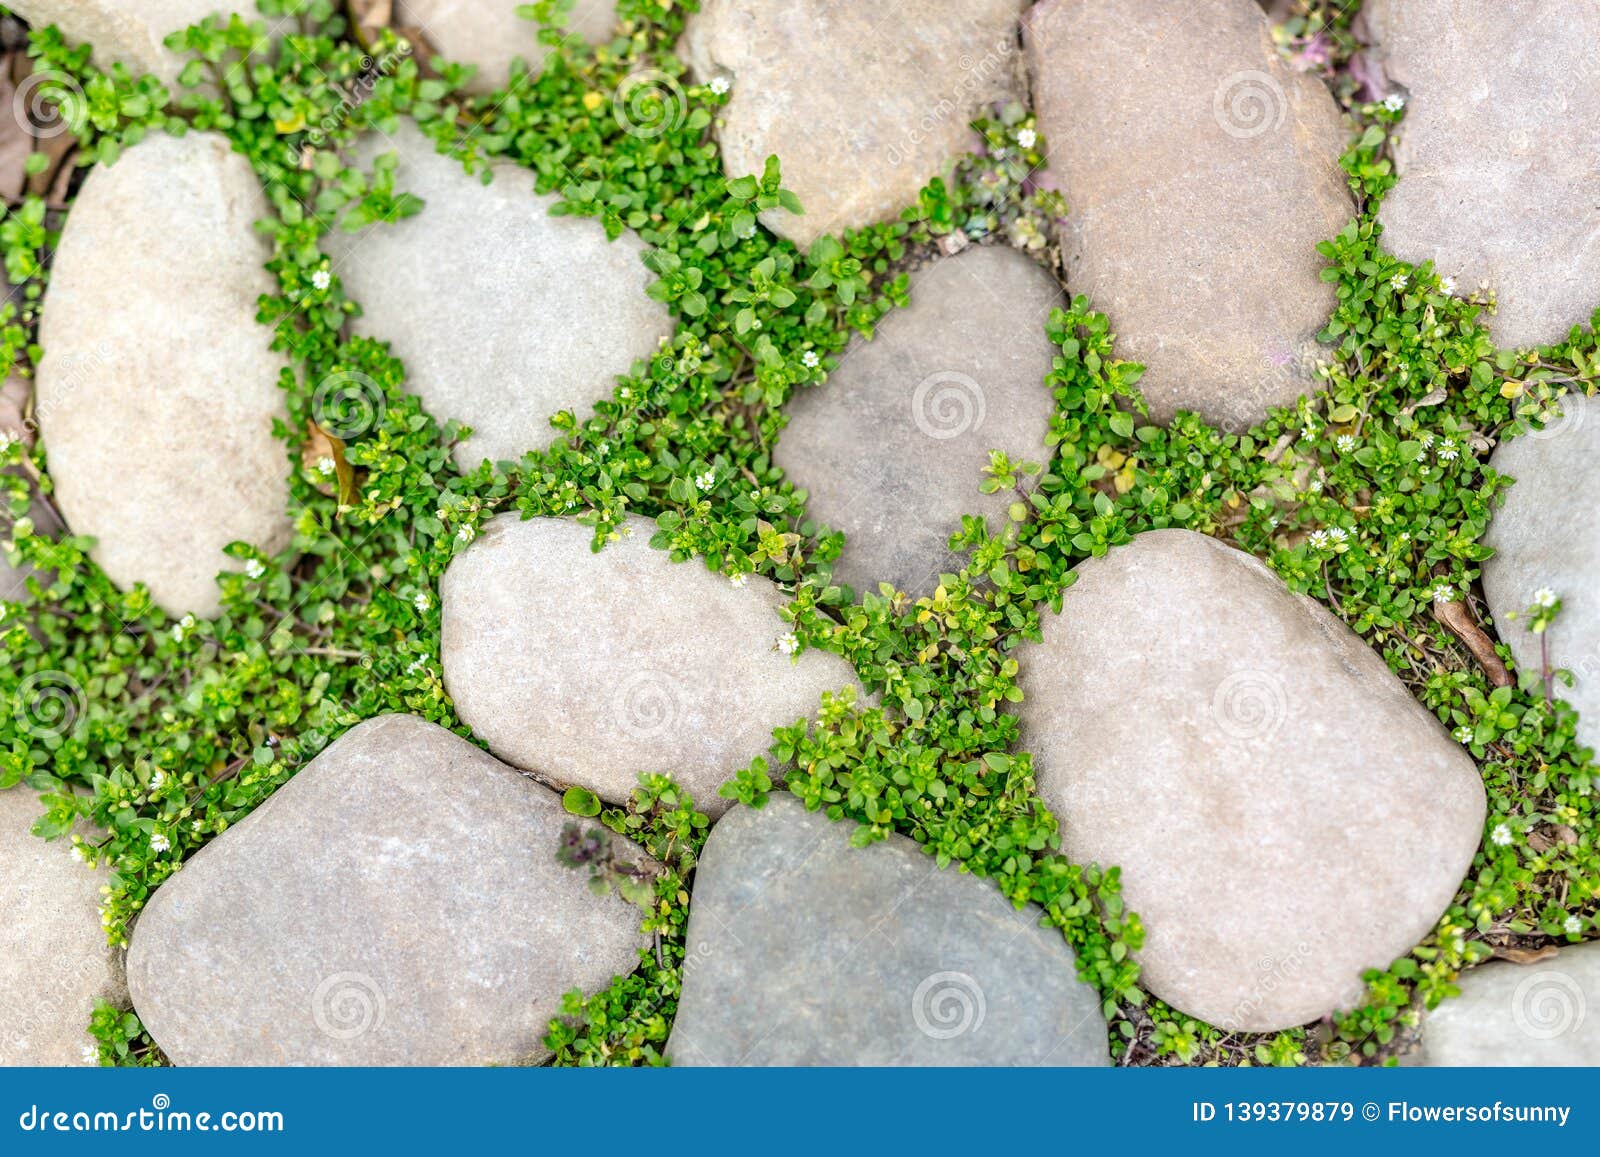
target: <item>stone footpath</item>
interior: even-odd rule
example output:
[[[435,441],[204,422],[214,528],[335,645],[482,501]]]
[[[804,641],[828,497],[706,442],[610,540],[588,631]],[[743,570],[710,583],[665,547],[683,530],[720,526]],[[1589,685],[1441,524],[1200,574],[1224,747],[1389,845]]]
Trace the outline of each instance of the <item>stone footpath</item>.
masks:
[[[718,820],[695,879],[682,1005],[668,1051],[678,1064],[1107,1064],[1105,1022],[1060,932],[900,837],[863,850],[788,794],[730,811],[715,789],[766,748],[772,728],[814,714],[823,694],[859,685],[843,660],[817,651],[792,659],[782,591],[762,577],[732,581],[653,549],[641,518],[598,555],[576,521],[503,515],[453,562],[441,585],[443,678],[462,722],[490,751],[421,719],[391,715],[359,724],[157,890],[136,924],[126,962],[132,1006],[178,1064],[509,1064],[541,1061],[543,1029],[568,987],[599,991],[647,948],[636,911],[556,861],[568,818],[551,783],[624,802],[640,770],[670,768]],[[1331,298],[1314,246],[1353,214],[1338,163],[1345,130],[1326,90],[1282,65],[1254,0],[1221,0],[1205,22],[1162,0],[908,0],[892,13],[825,0],[705,0],[680,49],[699,80],[732,85],[716,134],[731,175],[776,151],[808,214],[773,210],[764,223],[796,241],[890,217],[969,145],[968,117],[997,100],[1031,98],[1071,211],[1060,232],[1071,287],[1107,309],[1159,418],[1187,408],[1238,426],[1305,392]],[[1483,837],[1485,797],[1474,763],[1358,637],[1255,560],[1197,534],[1163,530],[1087,563],[1038,645],[1022,652],[1021,740],[1073,858],[1116,865],[1147,930],[1143,981],[1172,1007],[1228,1029],[1270,1031],[1308,1023],[1359,1000],[1362,974],[1407,952],[1448,906]],[[289,545],[277,359],[254,315],[267,250],[250,223],[267,211],[250,168],[217,136],[148,139],[89,176],[65,226],[43,312],[37,405],[61,509],[111,577],[177,614],[215,612],[224,544],[243,539],[269,554]],[[1514,0],[1466,17],[1445,0],[1368,0],[1374,60],[1410,102],[1384,227],[1395,252],[1497,293],[1496,337],[1509,344],[1556,339],[1600,303],[1600,87],[1592,83],[1600,20],[1590,2]],[[392,340],[434,415],[476,428],[456,460],[512,459],[552,441],[551,412],[583,409],[670,330],[631,235],[609,244],[593,221],[549,217],[526,172],[501,164],[485,188],[406,125],[361,150],[401,152],[400,185],[425,196],[423,213],[329,253],[377,336]],[[977,247],[915,271],[911,305],[849,351],[827,387],[800,395],[775,456],[824,522],[848,532],[836,576],[859,591],[921,588],[953,563],[944,546],[965,512],[1002,520],[1007,499],[976,494],[988,451],[1047,458],[1052,352],[1041,325],[1063,288],[1017,251]],[[1499,448],[1492,464],[1519,480],[1493,521],[1484,583],[1497,624],[1522,668],[1571,667],[1585,742],[1600,745],[1600,533],[1580,503],[1600,488],[1600,412],[1570,397],[1562,422]],[[22,787],[0,794],[0,1064],[79,1062],[92,1002],[128,999],[96,914],[99,878],[26,830],[39,808]],[[1488,964],[1426,1022],[1416,1063],[1600,1063],[1600,955],[1588,944],[1533,965]],[[215,0],[10,0],[18,14],[93,43],[97,57],[172,74],[161,36],[209,11]],[[495,84],[542,49],[506,5],[400,0],[403,17]],[[1541,640],[1511,619],[1550,585],[1567,601],[1558,630]],[[580,0],[573,33],[604,40],[613,6]]]

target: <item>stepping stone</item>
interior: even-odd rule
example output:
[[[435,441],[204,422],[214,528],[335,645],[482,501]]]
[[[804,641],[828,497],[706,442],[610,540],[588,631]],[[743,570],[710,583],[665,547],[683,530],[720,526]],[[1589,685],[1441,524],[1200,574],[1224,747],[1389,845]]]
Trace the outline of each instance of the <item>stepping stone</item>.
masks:
[[[1446,1001],[1424,1017],[1420,1048],[1402,1060],[1402,1064],[1431,1067],[1535,1067],[1600,1065],[1600,943],[1562,947],[1556,957],[1528,964],[1495,961],[1465,972],[1459,980],[1460,995]]]
[[[120,587],[145,582],[154,601],[173,615],[215,616],[221,607],[216,573],[243,567],[221,551],[237,539],[274,555],[290,544],[287,449],[273,435],[273,420],[287,418],[278,378],[284,360],[269,349],[273,331],[256,321],[257,299],[276,287],[264,268],[271,248],[253,225],[270,213],[251,166],[218,135],[192,132],[181,138],[156,133],[88,175],[67,220],[55,257],[39,330],[45,354],[37,376],[37,413],[59,507],[74,533],[99,540],[91,556]]]
[[[454,159],[438,154],[411,122],[405,120],[392,138],[370,133],[357,146],[357,163],[368,167],[379,153],[399,152],[396,188],[416,194],[427,203],[418,215],[393,223],[374,225],[353,237],[333,262],[346,290],[365,310],[356,330],[388,342],[407,366],[409,386],[438,420],[457,419],[476,431],[454,451],[462,469],[475,468],[483,459],[515,461],[561,436],[548,420],[565,408],[586,419],[635,360],[649,357],[674,326],[667,308],[645,295],[652,276],[643,263],[644,245],[631,233],[609,243],[600,221],[548,215],[557,197],[534,195],[534,174],[510,163],[493,164],[494,183],[485,186]]]
[[[728,175],[761,174],[768,155],[780,156],[785,187],[795,192],[805,211],[801,217],[779,209],[763,215],[765,225],[804,248],[819,236],[890,219],[915,202],[921,189],[977,143],[969,123],[998,103],[1025,100],[1017,41],[1022,0],[908,0],[892,6],[841,3],[836,0],[703,0],[698,13],[689,17],[680,49],[701,84],[724,78],[733,86],[718,129],[722,158]]]
[[[740,806],[720,821],[705,846],[694,883],[683,991],[667,1055],[675,1066],[1107,1066],[1107,1030],[1097,990],[1077,979],[1074,954],[1059,930],[1040,926],[1041,909],[1015,910],[992,882],[936,865],[934,858],[903,835],[860,849],[850,844],[854,824],[811,813],[792,795],[777,792],[760,811]]]
[[[121,953],[108,945],[99,914],[100,890],[106,877],[73,858],[66,840],[47,842],[29,831],[44,810],[37,793],[20,786],[0,792],[0,1066],[55,1066],[97,1064],[94,1039],[85,1030],[98,1000],[126,1004]]]
[[[1125,901],[1144,921],[1143,981],[1151,992],[1181,1011],[1230,1030],[1273,1031],[1299,1025],[1360,1001],[1363,969],[1386,967],[1423,938],[1455,895],[1481,841],[1486,797],[1474,763],[1361,640],[1311,598],[1295,595],[1257,559],[1197,533],[1152,531],[1081,566],[1057,616],[1046,617],[1042,644],[1022,652],[1021,745],[1034,754],[1038,791],[1062,824],[1062,850],[1076,862],[1121,866]]]
[[[1140,387],[1155,419],[1165,421],[1182,408],[1235,431],[1262,419],[1270,406],[1288,405],[1315,387],[1314,366],[1322,355],[1316,339],[1336,304],[1334,288],[1319,277],[1325,264],[1314,247],[1337,233],[1355,215],[1339,161],[1347,136],[1337,107],[1320,79],[1291,70],[1274,48],[1267,19],[1255,0],[1218,0],[1197,20],[1194,5],[1178,0],[1044,0],[1030,11],[1025,35],[1038,124],[1052,151],[1041,181],[1063,191],[1071,211],[1060,235],[1070,292],[1089,295],[1117,331],[1119,354],[1147,366]]]
[[[817,714],[822,693],[856,684],[848,662],[823,651],[806,651],[796,662],[778,648],[790,628],[778,613],[788,598],[765,577],[749,576],[742,590],[694,559],[680,564],[648,544],[655,526],[639,516],[627,519],[624,538],[592,553],[593,530],[568,519],[538,518],[526,521],[511,513],[491,519],[472,546],[453,560],[441,584],[443,679],[461,720],[502,759],[621,804],[631,797],[641,771],[671,773],[713,817],[728,809],[716,788],[770,746],[772,729]]]
[[[230,4],[225,0],[13,0],[6,6],[36,30],[55,24],[71,44],[90,43],[97,68],[108,69],[115,63],[124,63],[134,75],[145,71],[159,77],[176,96],[179,91],[176,78],[188,59],[164,47],[165,37],[217,13],[225,18],[235,12],[249,22],[262,21],[271,29],[276,20],[263,17],[251,0]]]
[[[411,716],[390,715],[367,721],[347,732],[246,818],[202,849],[153,894],[135,927],[127,964],[134,1006],[153,1039],[179,1065],[507,1065],[547,1059],[542,1040],[565,992],[576,986],[593,993],[634,968],[648,938],[639,932],[641,913],[615,894],[595,895],[586,873],[557,862],[567,816],[557,796],[443,728]],[[618,856],[645,865],[641,850],[618,838]]]
[[[1507,0],[1498,4],[1463,5],[1443,0],[1373,0],[1362,11],[1373,47],[1368,58],[1408,95],[1407,111],[1393,155],[1398,184],[1385,196],[1379,215],[1386,249],[1409,261],[1435,260],[1436,270],[1470,292],[1485,280],[1497,298],[1497,312],[1486,320],[1498,345],[1520,347],[1561,342],[1574,325],[1587,324],[1600,298],[1600,89],[1593,81],[1593,62],[1600,49],[1600,9],[1590,0]]]
[[[856,341],[824,387],[801,390],[789,405],[790,421],[779,440],[774,459],[797,484],[810,490],[809,515],[848,535],[833,576],[861,591],[875,591],[882,581],[914,594],[936,585],[940,571],[960,568],[945,546],[964,514],[982,514],[994,530],[1005,524],[1013,492],[979,493],[991,449],[1003,449],[1014,459],[1046,463],[1051,453],[1045,442],[1055,402],[1045,380],[1057,352],[1044,332],[1049,312],[1065,303],[1057,282],[1034,261],[1007,246],[969,249],[913,274],[910,306],[884,318],[873,341]]]
[[[420,29],[446,60],[475,65],[479,69],[467,86],[470,92],[482,93],[506,86],[513,57],[529,62],[531,76],[537,76],[549,48],[538,40],[539,24],[516,16],[516,3],[489,0],[397,0],[393,10],[395,27]],[[576,0],[564,22],[567,32],[595,45],[610,40],[616,25],[616,0]]]
[[[1525,613],[1542,590],[1562,599],[1562,609],[1546,633],[1551,668],[1570,670],[1575,680],[1571,688],[1556,680],[1552,691],[1579,711],[1578,741],[1600,751],[1600,578],[1600,520],[1595,517],[1594,495],[1600,491],[1600,400],[1569,393],[1561,402],[1563,417],[1541,429],[1501,443],[1489,461],[1494,470],[1516,479],[1491,521],[1485,541],[1496,553],[1483,564],[1483,585],[1497,632],[1510,647],[1520,672],[1542,672],[1541,638],[1530,631]]]

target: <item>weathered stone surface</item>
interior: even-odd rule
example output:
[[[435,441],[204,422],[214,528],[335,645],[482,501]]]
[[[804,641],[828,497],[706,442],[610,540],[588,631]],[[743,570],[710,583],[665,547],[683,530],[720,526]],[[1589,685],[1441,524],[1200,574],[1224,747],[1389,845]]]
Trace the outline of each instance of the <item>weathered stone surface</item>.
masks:
[[[994,103],[1020,99],[1023,92],[1017,38],[1021,0],[908,0],[889,9],[842,0],[707,0],[689,20],[680,49],[703,84],[722,76],[733,85],[718,135],[728,175],[760,174],[769,155],[779,155],[786,187],[799,196],[804,216],[777,209],[762,218],[768,227],[806,247],[817,237],[891,218],[915,200],[921,188],[969,149],[971,121]]]
[[[1318,334],[1335,304],[1333,287],[1321,281],[1317,243],[1336,234],[1354,214],[1338,161],[1346,138],[1336,105],[1319,79],[1292,71],[1274,50],[1264,12],[1254,0],[1221,0],[1197,20],[1194,5],[1176,0],[1043,0],[1029,12],[1026,35],[1035,109],[1050,150],[1049,168],[1040,177],[1064,192],[1071,212],[1060,234],[1071,292],[1088,294],[1111,319],[1123,355],[1148,367],[1140,387],[1159,421],[1184,408],[1236,428],[1260,419],[1270,405],[1289,404],[1313,386]]]
[[[1099,1066],[1109,1064],[1106,1028],[1096,990],[1077,979],[1074,955],[1058,930],[1041,927],[1039,908],[1016,911],[991,882],[936,865],[933,858],[904,836],[861,849],[850,846],[853,825],[810,812],[792,795],[777,792],[760,811],[740,806],[721,820],[706,845],[694,884],[684,988],[667,1054],[677,1066],[901,1065],[916,1066],[1003,1065]]]
[[[1543,668],[1540,637],[1529,630],[1525,613],[1539,591],[1547,589],[1562,600],[1562,610],[1546,633],[1551,669],[1572,671],[1574,685],[1554,684],[1554,692],[1579,710],[1579,741],[1600,750],[1600,521],[1595,518],[1594,495],[1600,492],[1600,400],[1573,394],[1562,399],[1562,419],[1500,445],[1490,460],[1492,468],[1517,480],[1491,520],[1486,542],[1496,552],[1483,566],[1483,585],[1499,636],[1509,644],[1521,671],[1539,673]]]
[[[362,165],[384,152],[399,151],[397,187],[420,196],[427,204],[417,216],[364,230],[334,262],[346,288],[366,312],[357,330],[387,341],[407,366],[409,384],[439,421],[455,419],[474,427],[474,435],[456,448],[455,459],[464,468],[476,467],[484,458],[513,461],[558,439],[548,420],[558,411],[571,408],[583,420],[635,360],[649,356],[673,327],[669,311],[644,293],[652,277],[642,261],[644,245],[631,233],[609,243],[599,221],[549,216],[554,198],[533,195],[533,173],[508,163],[493,165],[494,182],[487,186],[442,154],[407,120],[392,139],[369,133],[356,149]]]
[[[516,4],[481,0],[397,0],[394,6],[395,23],[398,27],[419,29],[447,60],[474,65],[479,69],[467,86],[470,92],[486,92],[504,85],[509,78],[511,61],[518,57],[529,63],[530,74],[536,76],[549,49],[538,40],[539,25],[516,16]],[[594,44],[609,40],[616,23],[615,0],[576,0],[564,24],[568,32]]]
[[[1003,449],[1015,460],[1044,462],[1053,397],[1044,381],[1056,352],[1045,333],[1045,319],[1064,300],[1055,279],[1026,256],[1004,245],[969,250],[914,274],[909,307],[886,316],[872,342],[857,341],[823,387],[800,392],[790,405],[790,424],[781,435],[774,457],[795,482],[810,491],[809,514],[848,535],[834,576],[860,590],[875,591],[880,581],[917,593],[954,564],[944,544],[966,514],[983,514],[993,527],[1003,523],[1014,493],[978,493],[991,449]]]
[[[98,913],[103,875],[74,860],[66,841],[47,842],[31,834],[30,827],[43,812],[37,793],[18,787],[0,792],[0,1066],[56,1066],[94,1063],[93,1040],[85,1030],[97,1000],[126,1001],[120,952],[108,946]]]
[[[120,61],[135,73],[151,72],[173,89],[185,59],[164,46],[165,37],[216,13],[226,17],[236,12],[249,22],[264,20],[251,0],[229,4],[229,0],[13,0],[9,8],[36,29],[55,24],[70,42],[91,44],[95,62],[104,69]]]
[[[1301,1024],[1358,999],[1363,969],[1387,966],[1421,939],[1451,900],[1481,840],[1486,798],[1474,764],[1370,649],[1319,604],[1290,592],[1260,561],[1202,535],[1172,530],[1150,532],[1082,566],[1057,615],[1046,618],[1043,644],[1022,652],[1022,745],[1034,755],[1040,793],[1062,823],[1063,850],[1076,861],[1120,865],[1127,904],[1142,916],[1147,932],[1142,978],[1152,992],[1179,1009],[1222,1027],[1268,1031]]]
[[[1440,1067],[1493,1066],[1497,1067],[1600,1066],[1600,943],[1563,947],[1556,957],[1524,965],[1495,961],[1466,972],[1459,981],[1461,996],[1444,1002],[1424,1018],[1420,1048],[1404,1059],[1405,1064]]]
[[[769,748],[772,728],[815,714],[822,694],[856,683],[845,660],[814,650],[795,661],[775,648],[789,628],[778,613],[787,600],[773,583],[753,576],[743,590],[693,560],[679,564],[648,544],[654,525],[638,516],[628,520],[625,537],[592,554],[593,530],[570,520],[502,515],[489,522],[473,545],[453,561],[441,583],[443,677],[459,716],[502,760],[583,787],[615,803],[628,799],[642,771],[669,772],[714,816],[729,805],[716,797],[716,787]]]
[[[92,556],[119,586],[146,582],[155,601],[173,613],[215,614],[221,602],[215,574],[241,565],[220,552],[237,539],[275,554],[290,543],[286,450],[273,436],[273,421],[286,413],[277,380],[283,360],[269,349],[271,330],[256,321],[257,299],[275,286],[263,267],[270,250],[253,225],[269,211],[249,163],[217,135],[192,133],[180,138],[154,134],[87,178],[68,218],[55,258],[40,325],[44,355],[37,379],[37,414],[60,509],[74,532],[99,540]]]
[[[1559,342],[1575,324],[1587,324],[1600,301],[1600,9],[1590,0],[1509,0],[1495,4],[1465,4],[1452,0],[1375,0],[1362,9],[1374,46],[1369,56],[1409,98],[1394,156],[1398,185],[1385,196],[1380,212],[1385,247],[1407,261],[1435,260],[1437,271],[1469,290],[1486,280],[1497,296],[1497,313],[1487,320],[1497,343],[1511,347]]]
[[[594,992],[637,964],[640,913],[615,895],[595,896],[585,872],[562,866],[555,858],[568,817],[557,796],[444,729],[413,716],[386,716],[360,724],[332,745],[244,820],[201,850],[154,894],[137,922],[127,963],[134,1006],[157,1044],[181,1065],[434,1065],[511,1064],[546,1057],[542,1040],[564,992],[575,986]],[[637,864],[644,862],[634,845],[618,840]]]

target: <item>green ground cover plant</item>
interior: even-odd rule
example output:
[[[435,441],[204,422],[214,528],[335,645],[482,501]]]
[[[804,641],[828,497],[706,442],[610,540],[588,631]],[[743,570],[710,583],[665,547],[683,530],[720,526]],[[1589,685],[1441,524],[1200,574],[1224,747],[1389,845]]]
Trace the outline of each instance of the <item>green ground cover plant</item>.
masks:
[[[438,662],[438,579],[493,513],[574,516],[602,548],[629,511],[655,519],[653,544],[687,565],[769,577],[793,590],[786,614],[797,643],[848,657],[880,705],[826,697],[815,716],[776,730],[771,756],[737,772],[722,794],[758,804],[788,761],[787,788],[873,842],[895,831],[1047,914],[1102,995],[1115,1056],[1125,1064],[1379,1063],[1393,1056],[1422,1009],[1450,996],[1458,973],[1494,954],[1592,938],[1599,909],[1593,753],[1577,746],[1574,715],[1539,671],[1497,688],[1437,609],[1451,604],[1482,620],[1475,584],[1489,514],[1507,483],[1485,464],[1492,444],[1552,418],[1557,397],[1600,379],[1594,324],[1543,350],[1496,351],[1479,316],[1487,304],[1384,252],[1375,210],[1393,180],[1386,148],[1404,107],[1352,103],[1358,134],[1343,162],[1360,207],[1354,221],[1319,248],[1338,296],[1317,392],[1246,431],[1223,431],[1185,413],[1163,428],[1145,419],[1137,365],[1118,359],[1109,322],[1081,296],[1051,317],[1052,460],[1018,463],[997,452],[974,488],[1015,494],[1003,526],[968,517],[950,542],[970,560],[925,597],[843,589],[830,578],[843,538],[808,517],[803,494],[770,461],[788,397],[824,383],[847,343],[906,300],[907,272],[949,243],[1012,244],[1049,264],[1051,220],[1070,209],[1028,182],[1049,152],[1025,108],[1000,108],[979,124],[985,145],[895,220],[798,249],[759,227],[758,212],[795,205],[775,157],[760,177],[724,178],[710,124],[726,92],[690,83],[673,51],[686,6],[666,0],[620,0],[618,36],[595,49],[545,33],[555,47],[542,73],[481,97],[462,94],[463,68],[430,68],[389,31],[359,44],[332,0],[259,0],[263,17],[297,16],[296,31],[272,45],[259,22],[210,20],[173,38],[192,57],[177,92],[120,67],[103,73],[52,30],[35,30],[33,53],[86,160],[108,161],[150,132],[219,131],[252,163],[268,195],[275,290],[258,310],[288,360],[283,438],[297,536],[279,558],[234,546],[247,569],[223,578],[225,609],[214,621],[167,617],[142,590],[119,592],[87,557],[87,540],[32,533],[30,490],[50,488],[44,447],[5,446],[5,513],[17,556],[44,572],[0,620],[9,656],[0,696],[23,707],[0,720],[0,788],[23,782],[45,799],[38,835],[74,840],[81,856],[110,867],[103,921],[113,942],[181,860],[238,821],[348,726],[382,712],[412,712],[467,735],[444,694]],[[1479,761],[1491,801],[1485,843],[1456,899],[1424,944],[1369,979],[1363,1006],[1309,1030],[1243,1035],[1193,1021],[1140,989],[1141,922],[1122,902],[1117,868],[1068,861],[1007,707],[1020,700],[1016,656],[1057,608],[1077,563],[1160,526],[1201,530],[1261,557],[1294,589],[1323,601],[1366,640]],[[356,311],[325,256],[332,236],[427,210],[383,161],[363,172],[341,159],[356,135],[409,117],[472,172],[502,158],[528,166],[565,213],[636,231],[649,247],[653,295],[675,311],[673,338],[621,379],[588,421],[555,414],[562,441],[507,468],[455,469],[448,448],[463,433],[424,412],[384,343],[350,335]],[[654,940],[634,972],[589,998],[574,992],[547,1039],[560,1064],[660,1064],[682,980],[692,868],[710,823],[667,775],[647,775],[627,808],[568,793],[576,825],[565,857],[607,886],[606,829],[631,836],[666,867],[650,889],[628,887]],[[54,234],[33,198],[0,219],[7,272],[24,290],[0,315],[0,356],[27,375],[40,357],[31,337]],[[161,1063],[133,1013],[102,1006],[93,1020],[105,1064]],[[1346,50],[1348,20],[1289,33],[1291,49],[1331,26],[1334,53]],[[96,842],[69,835],[80,819],[107,833]],[[562,5],[546,0],[526,15],[554,19]]]

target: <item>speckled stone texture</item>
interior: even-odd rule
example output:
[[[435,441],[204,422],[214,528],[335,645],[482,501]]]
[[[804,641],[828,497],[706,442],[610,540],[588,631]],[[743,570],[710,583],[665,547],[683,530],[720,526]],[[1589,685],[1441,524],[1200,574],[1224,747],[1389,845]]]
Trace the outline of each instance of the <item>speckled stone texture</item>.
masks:
[[[702,84],[724,76],[733,85],[717,134],[728,175],[760,174],[769,154],[780,156],[784,186],[798,195],[805,215],[775,209],[762,217],[767,227],[805,247],[819,236],[890,219],[915,202],[920,189],[968,151],[974,138],[969,123],[995,103],[1023,99],[1017,27],[1023,0],[905,0],[890,7],[849,0],[706,0],[689,20],[679,49]]]
[[[1562,947],[1556,957],[1527,964],[1492,962],[1464,973],[1458,982],[1462,993],[1427,1014],[1423,1021],[1420,1048],[1402,1060],[1404,1064],[1437,1067],[1535,1067],[1600,1065],[1600,944],[1592,943]]]
[[[109,947],[97,912],[105,876],[72,858],[68,840],[48,842],[31,834],[31,826],[45,811],[36,792],[20,787],[0,791],[0,1066],[60,1066],[93,1063],[93,1040],[85,1030],[98,1000],[120,1003],[127,1000],[120,951]]]
[[[1600,7],[1591,0],[1505,0],[1492,4],[1451,0],[1372,0],[1362,10],[1376,65],[1409,99],[1393,157],[1399,184],[1385,196],[1379,215],[1386,249],[1409,261],[1434,260],[1439,274],[1454,278],[1464,292],[1486,280],[1497,296],[1497,313],[1487,320],[1497,344],[1516,347],[1558,342],[1577,324],[1587,324],[1600,301]]]
[[[1004,525],[1013,492],[979,493],[991,449],[1002,449],[1016,461],[1048,462],[1046,438],[1055,401],[1044,381],[1056,352],[1043,327],[1051,310],[1065,303],[1058,284],[1042,267],[1007,245],[966,250],[913,274],[910,307],[884,317],[872,342],[856,339],[824,386],[800,391],[789,405],[790,423],[780,436],[774,458],[795,483],[809,490],[808,514],[847,534],[847,545],[834,570],[835,579],[875,594],[881,581],[916,594],[937,584],[939,571],[961,568],[945,546],[964,514],[982,514],[994,530]]]
[[[1062,824],[1063,851],[1076,862],[1121,866],[1125,901],[1145,922],[1142,982],[1173,1007],[1227,1029],[1270,1031],[1301,1024],[1360,1000],[1362,970],[1386,967],[1425,936],[1453,897],[1482,837],[1486,797],[1474,763],[1359,638],[1311,598],[1295,595],[1258,560],[1199,534],[1170,530],[1149,532],[1081,566],[1057,616],[1045,616],[1042,645],[1021,651],[1021,744],[1034,755],[1039,792]]]
[[[156,132],[88,176],[65,224],[44,303],[40,331],[44,354],[37,378],[37,415],[59,506],[73,532],[99,540],[91,555],[120,587],[145,581],[155,602],[174,614],[215,615],[221,605],[216,573],[242,567],[221,552],[237,539],[274,554],[289,545],[287,449],[273,436],[273,421],[287,416],[277,379],[284,360],[269,349],[273,332],[255,320],[258,296],[274,292],[275,282],[263,267],[271,248],[253,225],[270,213],[250,164],[217,135],[193,132],[179,139]]]
[[[1554,692],[1579,710],[1579,741],[1600,750],[1600,519],[1595,518],[1595,495],[1600,492],[1600,400],[1570,394],[1562,400],[1562,419],[1501,444],[1490,459],[1492,468],[1517,480],[1492,518],[1485,541],[1496,553],[1483,564],[1483,585],[1499,636],[1510,646],[1520,671],[1536,675],[1542,671],[1540,637],[1530,632],[1525,614],[1537,592],[1547,587],[1562,600],[1562,609],[1546,635],[1552,669],[1571,671],[1574,685],[1554,682]]]
[[[127,964],[134,1006],[155,1041],[179,1065],[473,1065],[536,1062],[549,1056],[541,1041],[567,990],[596,991],[638,963],[641,912],[616,896],[591,892],[587,872],[562,866],[556,857],[567,816],[558,797],[447,730],[415,717],[395,715],[367,721],[345,734],[246,818],[207,845],[156,891],[135,926]],[[619,839],[619,858],[647,864],[638,848]]]
[[[548,48],[539,41],[539,25],[516,15],[516,3],[506,0],[394,0],[394,20],[398,27],[420,29],[446,60],[475,65],[479,69],[466,88],[479,94],[504,86],[509,79],[511,62],[516,57],[528,62],[533,77],[539,73]],[[616,0],[575,0],[564,24],[567,32],[594,44],[609,40],[616,23]]]
[[[248,21],[263,21],[270,29],[276,21],[262,17],[251,0],[230,4],[225,0],[14,0],[6,6],[35,28],[56,24],[70,43],[90,43],[96,64],[107,69],[114,63],[123,63],[135,74],[148,71],[159,77],[170,89],[176,89],[176,79],[186,59],[163,46],[166,37],[215,13],[226,17],[235,12]]]
[[[1074,955],[1059,930],[1041,927],[1038,907],[1015,910],[992,882],[947,868],[899,834],[865,848],[851,847],[852,823],[809,812],[792,794],[776,793],[760,811],[739,806],[714,828],[697,870],[690,918],[684,988],[667,1054],[675,1066],[893,1065],[898,1066],[1102,1066],[1109,1063],[1106,1028],[1097,991],[1077,979]]]
[[[1321,350],[1315,340],[1336,302],[1315,245],[1337,233],[1355,215],[1339,163],[1347,138],[1337,107],[1320,79],[1291,71],[1274,47],[1265,15],[1255,0],[1223,0],[1206,6],[1203,19],[1187,0],[1044,0],[1029,12],[1025,35],[1037,122],[1050,147],[1050,165],[1040,178],[1064,192],[1070,211],[1060,235],[1070,292],[1089,295],[1118,334],[1118,354],[1148,367],[1140,386],[1156,419],[1166,421],[1179,409],[1197,411],[1213,422],[1239,430],[1312,390]]]
[[[487,459],[516,461],[526,452],[547,447],[560,436],[548,419],[567,408],[584,420],[634,361],[652,355],[673,324],[667,309],[644,293],[653,277],[642,262],[644,246],[632,233],[608,243],[602,223],[590,219],[549,216],[554,196],[535,196],[533,173],[506,162],[493,165],[494,182],[486,186],[404,120],[392,139],[370,133],[357,145],[358,163],[368,166],[381,152],[399,152],[396,188],[417,194],[427,203],[419,214],[394,223],[371,226],[335,250],[334,264],[348,291],[365,311],[357,330],[389,342],[408,368],[408,385],[436,418],[469,424],[476,433],[455,449],[455,461],[466,470]]]
[[[653,524],[635,516],[626,523],[627,536],[592,553],[593,530],[570,520],[502,515],[489,522],[472,546],[453,560],[441,584],[443,680],[461,719],[502,759],[567,784],[578,784],[617,804],[628,800],[642,771],[671,773],[715,817],[730,805],[716,795],[717,787],[770,746],[772,729],[816,714],[822,693],[856,685],[845,660],[812,650],[795,659],[776,650],[776,641],[790,629],[778,612],[788,599],[770,580],[752,576],[741,590],[697,560],[673,563],[668,552],[650,547]]]

